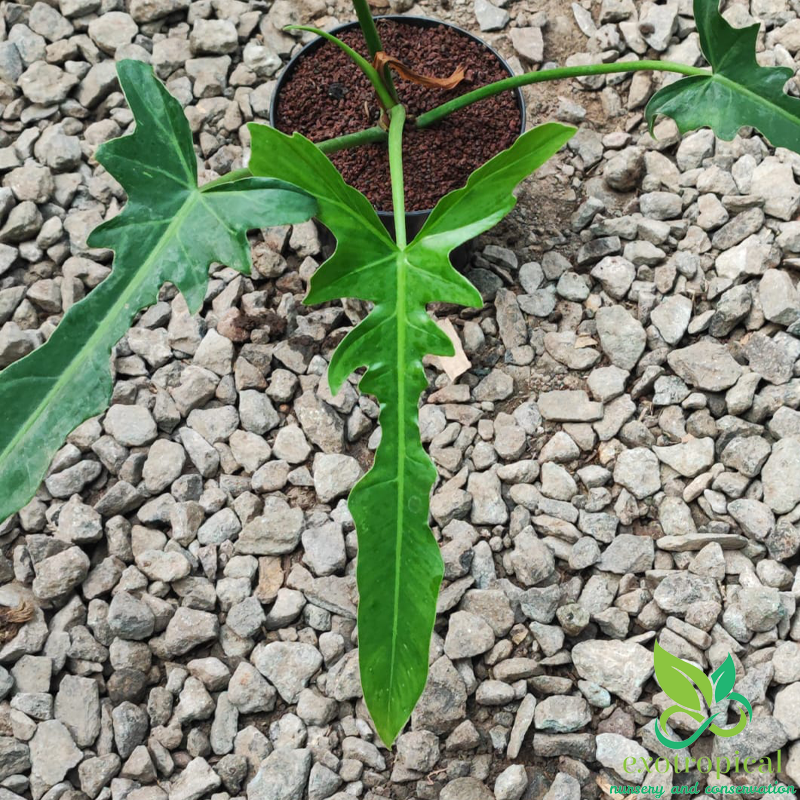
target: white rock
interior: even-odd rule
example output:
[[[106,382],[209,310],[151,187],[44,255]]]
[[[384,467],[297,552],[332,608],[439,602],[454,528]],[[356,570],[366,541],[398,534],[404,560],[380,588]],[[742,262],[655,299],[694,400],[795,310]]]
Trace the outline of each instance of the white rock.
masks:
[[[155,440],[157,433],[157,428],[152,416],[146,408],[138,405],[127,405],[115,404],[110,407],[104,418],[104,428],[118,443],[129,447],[146,445]]]
[[[169,800],[197,800],[220,786],[222,782],[220,778],[204,758],[196,757],[190,761],[172,784],[169,795]]]
[[[512,43],[518,55],[530,62],[535,63],[541,63],[544,58],[544,45],[541,28],[534,26],[521,28],[512,28],[510,35]]]
[[[800,207],[800,187],[795,183],[792,166],[788,163],[783,163],[773,156],[767,156],[753,171],[750,193],[764,199],[764,212],[768,215],[787,221],[792,219]]]
[[[280,749],[273,752],[262,761],[257,773],[247,786],[247,800],[303,800],[312,762],[311,750],[305,749],[295,750],[287,749]]]
[[[34,736],[30,743],[30,752],[33,775],[43,784],[48,787],[53,786],[63,780],[68,771],[77,765],[82,759],[83,755],[81,751],[76,745],[67,729],[61,721],[51,719],[39,723]]]
[[[314,458],[313,471],[314,486],[319,500],[324,503],[329,503],[339,497],[347,494],[364,472],[356,460],[350,456],[338,454],[317,453]]]
[[[634,703],[639,699],[644,685],[653,673],[653,654],[641,645],[635,643],[612,640],[589,640],[577,643],[572,650],[572,659],[577,671],[582,678],[597,683],[629,703]]]
[[[183,447],[179,444],[166,439],[157,439],[150,448],[143,469],[143,477],[147,490],[154,495],[159,493],[169,487],[172,483],[182,472],[186,458],[186,454]]]
[[[635,767],[633,772],[626,772],[625,767],[626,759],[633,758],[634,762],[628,762],[629,766],[632,763],[639,764],[639,758],[644,758],[648,763],[651,755],[637,742],[615,733],[603,733],[596,736],[596,760],[605,767],[611,769],[627,782],[640,786],[647,774],[644,770],[638,772]]]
[[[792,439],[781,439],[773,446],[771,455],[762,468],[761,477],[764,488],[764,502],[777,514],[790,513],[800,502],[800,440]]]
[[[651,313],[651,320],[658,330],[664,340],[670,345],[674,345],[678,343],[686,332],[692,315],[693,305],[690,299],[682,295],[674,295],[658,304]]]
[[[788,326],[800,317],[800,294],[794,284],[788,272],[778,269],[770,269],[764,274],[759,283],[759,297],[764,315],[769,321]]]
[[[657,492],[661,487],[660,473],[658,459],[652,451],[643,447],[623,451],[617,458],[614,470],[614,481],[623,486],[638,499],[643,499]]]
[[[670,466],[682,476],[690,478],[694,477],[712,466],[715,460],[715,449],[714,440],[709,437],[698,439],[691,437],[686,441],[681,443],[664,447],[653,447],[654,452],[660,461]]]
[[[475,0],[474,5],[474,11],[479,24],[480,29],[485,32],[499,30],[503,29],[508,23],[510,19],[508,12],[494,5],[487,0]]]
[[[636,365],[646,346],[646,335],[641,323],[637,320],[621,305],[600,308],[596,314],[595,318],[602,348],[614,365],[626,370],[632,370]]]
[[[298,642],[281,642],[277,641],[257,646],[252,655],[251,659],[258,670],[277,690],[286,703],[295,703],[301,690],[307,686],[308,682],[322,665],[322,656],[316,648],[309,644]]]

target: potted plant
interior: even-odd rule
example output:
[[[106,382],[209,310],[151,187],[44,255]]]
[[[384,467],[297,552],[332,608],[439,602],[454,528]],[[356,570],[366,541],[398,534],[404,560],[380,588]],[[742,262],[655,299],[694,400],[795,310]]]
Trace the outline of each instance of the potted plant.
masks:
[[[464,185],[472,171],[509,146],[524,132],[526,123],[525,103],[519,87],[452,114],[432,128],[409,131],[405,141],[406,227],[408,237],[416,234],[441,196]],[[378,127],[374,135],[379,136],[382,106],[369,79],[345,51],[324,35],[315,37],[298,52],[280,74],[272,96],[269,118],[271,126],[286,133],[299,132],[314,142],[323,142],[347,133],[360,135],[366,119]],[[404,60],[395,62],[405,79],[397,86],[409,116],[417,116],[476,87],[513,76],[513,70],[499,54],[474,35],[454,25],[419,17],[389,15],[378,18],[374,26],[370,23],[370,39],[378,42],[375,47],[402,54]],[[322,145],[345,180],[367,196],[384,225],[394,234],[394,227],[387,147],[380,141],[337,150]],[[367,47],[359,22],[349,22],[328,32],[345,43]],[[420,74],[423,69],[443,77]]]
[[[671,71],[686,76],[656,92],[645,112],[651,128],[658,114],[673,118],[681,132],[708,125],[722,138],[732,139],[742,126],[753,126],[774,144],[800,152],[800,101],[782,91],[791,69],[759,67],[754,56],[758,25],[736,30],[719,15],[718,0],[693,0],[697,30],[710,70],[658,61],[621,62],[553,69],[512,76],[475,88],[411,117],[402,101],[406,90],[426,78],[410,71],[401,54],[385,52],[365,0],[353,0],[368,51],[367,57],[327,32],[316,32],[348,54],[376,91],[367,126],[316,144],[302,135],[252,123],[252,154],[248,168],[197,188],[191,136],[180,108],[143,63],[124,61],[118,65],[119,77],[136,120],[135,133],[100,146],[96,157],[129,193],[125,211],[93,231],[88,244],[116,250],[115,268],[109,278],[69,311],[46,344],[0,374],[0,519],[14,514],[35,492],[55,451],[73,427],[106,407],[111,393],[110,352],[139,309],[154,300],[160,284],[169,279],[182,291],[192,312],[201,307],[209,262],[216,259],[244,272],[248,265],[246,229],[316,217],[337,239],[337,250],[313,275],[306,303],[316,304],[353,296],[373,304],[370,314],[343,339],[331,360],[327,378],[334,394],[355,370],[367,368],[359,387],[379,399],[382,436],[373,467],[350,493],[349,504],[358,531],[359,655],[364,696],[380,738],[389,746],[407,720],[426,682],[429,646],[443,564],[428,522],[428,501],[436,472],[418,438],[417,404],[427,382],[421,361],[426,354],[452,355],[453,344],[427,314],[426,304],[437,301],[480,307],[480,293],[450,265],[449,252],[500,221],[515,206],[514,188],[572,137],[575,129],[550,122],[527,132],[470,174],[464,185],[441,197],[414,237],[408,234],[404,141],[481,102],[524,85],[571,77],[643,70]],[[367,197],[343,179],[328,155],[379,142],[389,171],[382,178],[392,202],[395,236],[390,236]]]

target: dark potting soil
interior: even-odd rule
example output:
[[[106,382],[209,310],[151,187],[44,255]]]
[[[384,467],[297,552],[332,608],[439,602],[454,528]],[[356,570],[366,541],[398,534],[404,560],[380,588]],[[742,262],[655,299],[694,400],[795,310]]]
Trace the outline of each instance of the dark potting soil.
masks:
[[[514,142],[520,130],[520,113],[514,92],[505,92],[458,111],[430,128],[420,130],[407,123],[404,135],[404,173],[407,211],[431,209],[444,194],[465,184],[471,172]],[[283,133],[298,131],[315,142],[359,131],[377,124],[380,111],[372,85],[354,63],[334,45],[326,41],[317,51],[301,60],[278,98],[276,125]],[[466,78],[454,90],[429,89],[404,80],[393,73],[398,94],[411,119],[453,98],[509,75],[494,55],[477,42],[445,25],[425,28],[411,24],[384,20],[377,23],[385,51],[421,74],[447,78],[460,65],[466,70]],[[331,159],[347,182],[362,191],[377,209],[390,211],[392,207],[388,152],[385,143],[373,143],[333,154]],[[340,38],[366,57],[368,52],[360,29],[341,34]]]

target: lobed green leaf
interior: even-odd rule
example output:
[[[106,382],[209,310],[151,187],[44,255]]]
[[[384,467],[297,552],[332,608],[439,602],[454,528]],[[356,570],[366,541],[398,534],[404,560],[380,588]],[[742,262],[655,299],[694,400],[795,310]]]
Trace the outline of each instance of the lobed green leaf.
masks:
[[[427,314],[426,304],[441,301],[477,307],[483,305],[478,291],[452,267],[448,257],[453,248],[493,226],[515,206],[514,187],[555,153],[575,133],[574,128],[549,123],[529,132],[474,173],[466,185],[441,200],[416,238],[402,249],[390,237],[366,197],[348,185],[318,148],[298,133],[290,137],[262,125],[250,125],[253,152],[249,167],[253,174],[279,178],[312,192],[318,200],[318,218],[337,238],[336,252],[312,276],[307,305],[352,296],[375,304],[370,314],[342,340],[331,360],[327,379],[334,394],[354,370],[367,367],[359,388],[376,396],[380,405],[381,440],[373,466],[350,493],[349,506],[358,530],[359,660],[364,697],[380,737],[389,746],[408,719],[426,683],[429,648],[443,566],[438,547],[428,524],[429,496],[437,473],[419,441],[418,402],[427,382],[421,359],[428,354],[453,355],[453,344]]]
[[[127,59],[117,65],[120,82],[136,121],[135,133],[100,145],[95,158],[124,186],[129,199],[122,213],[97,227],[88,238],[90,247],[115,249],[113,272],[85,298],[70,308],[46,344],[0,373],[0,521],[8,517],[28,502],[37,489],[56,451],[76,425],[106,409],[112,392],[111,351],[125,333],[138,311],[154,302],[164,281],[172,281],[182,292],[192,313],[199,309],[206,293],[209,263],[217,261],[247,273],[250,263],[247,229],[303,221],[312,215],[317,205],[309,195],[280,181],[252,178],[221,184],[206,191],[198,189],[196,160],[189,126],[180,105],[154,76],[150,66]]]
[[[652,131],[657,115],[664,115],[674,119],[681,133],[707,126],[712,128],[717,136],[726,140],[732,140],[743,126],[753,126],[774,145],[800,151],[800,99],[789,96],[784,90],[785,83],[793,76],[793,70],[786,67],[762,67],[756,61],[756,42],[760,25],[756,24],[740,29],[732,27],[719,12],[719,0],[694,0],[694,13],[703,54],[714,72],[710,75],[684,78],[662,88],[651,99],[646,109],[646,117]]]

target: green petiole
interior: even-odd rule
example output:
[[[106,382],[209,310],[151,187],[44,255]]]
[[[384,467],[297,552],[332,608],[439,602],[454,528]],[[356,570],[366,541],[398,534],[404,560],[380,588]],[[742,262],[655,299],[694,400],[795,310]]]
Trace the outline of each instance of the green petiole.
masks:
[[[351,58],[371,82],[382,105],[387,110],[396,105],[396,101],[392,96],[375,67],[355,50],[332,34],[326,31],[310,26],[301,26],[287,26],[286,30],[300,30],[313,33],[324,38],[337,46]]]
[[[403,105],[399,104],[392,108],[390,112],[389,145],[388,145],[395,231],[395,238],[397,245],[402,251],[407,245],[405,217],[405,203],[402,146],[403,142],[402,138],[406,117],[406,112]]]
[[[367,0],[353,0],[353,4],[361,31],[364,37],[371,58],[374,59],[377,53],[382,52],[384,48]],[[390,71],[386,70],[383,77],[384,83],[396,103],[399,101],[393,79]]]
[[[355,133],[344,135],[318,143],[319,149],[326,154],[330,154],[365,144],[375,142],[381,142],[387,140],[387,132],[379,126],[375,126]]]
[[[367,0],[352,0],[353,5],[357,16],[358,22],[362,32],[371,58],[374,58],[377,53],[383,51],[383,46],[371,11]]]
[[[487,85],[449,101],[417,117],[415,123],[416,128],[424,129],[440,121],[451,113],[505,91],[536,83],[596,75],[643,71],[647,70],[677,73],[689,76],[709,76],[713,73],[708,70],[677,63],[652,60],[555,68],[514,76]],[[355,133],[348,134],[318,143],[319,149],[328,154],[370,143],[386,141],[390,136],[381,127],[375,126]],[[310,27],[296,26],[300,29],[314,32],[333,41],[352,57],[370,79],[375,87],[380,86],[379,96],[384,103],[391,103],[386,108],[396,107],[377,71],[361,56],[331,34]],[[245,169],[222,177],[204,186],[203,189],[248,176],[250,172]]]
[[[505,91],[536,83],[587,76],[651,70],[677,73],[689,76],[711,76],[710,71],[673,62],[664,62],[651,60],[567,67],[562,67],[514,76],[487,85],[445,103],[417,117],[414,125],[421,129],[427,128],[454,112],[477,102]],[[323,152],[330,153],[372,142],[384,141],[388,138],[386,132],[377,126],[359,132],[324,141],[318,145]]]
[[[640,71],[646,70],[672,72],[690,76],[711,76],[710,71],[677,63],[652,60],[636,62],[619,62],[604,64],[562,67],[514,76],[486,85],[447,102],[419,116],[416,121],[417,128],[426,128],[454,112],[474,103],[505,91],[541,82],[588,76]]]

